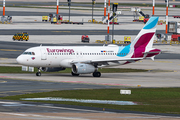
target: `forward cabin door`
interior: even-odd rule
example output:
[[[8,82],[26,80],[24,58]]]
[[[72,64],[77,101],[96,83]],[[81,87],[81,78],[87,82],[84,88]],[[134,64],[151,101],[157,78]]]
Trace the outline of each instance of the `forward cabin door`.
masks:
[[[40,51],[41,49],[41,60],[47,60],[47,54],[46,49],[41,47]]]

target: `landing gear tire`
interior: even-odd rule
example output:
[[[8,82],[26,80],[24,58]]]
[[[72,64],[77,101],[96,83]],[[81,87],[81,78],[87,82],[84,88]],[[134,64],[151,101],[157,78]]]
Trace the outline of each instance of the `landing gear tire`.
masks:
[[[37,72],[36,75],[37,76],[41,76],[41,72]]]
[[[99,72],[94,72],[93,75],[93,77],[100,77],[101,75],[101,73]]]
[[[71,72],[72,76],[79,76],[79,74],[74,74],[76,73]]]

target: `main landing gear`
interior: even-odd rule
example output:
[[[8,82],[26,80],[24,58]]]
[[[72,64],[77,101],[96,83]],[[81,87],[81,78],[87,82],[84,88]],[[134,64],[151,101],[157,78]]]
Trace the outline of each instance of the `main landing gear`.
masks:
[[[94,72],[93,75],[93,77],[100,77],[101,75],[101,73],[99,72]]]
[[[72,76],[79,76],[79,74],[74,74],[76,73],[71,72]]]
[[[37,71],[36,76],[41,76],[41,71],[40,73],[41,69],[42,68],[38,68],[38,73]]]
[[[101,75],[101,73],[99,72],[94,72],[93,75],[93,77],[100,77]],[[79,74],[74,74],[76,73],[71,72],[72,76],[79,76]]]
[[[99,73],[98,70],[98,66],[97,68],[98,64],[96,64],[94,65],[96,69],[93,74],[93,77],[100,77],[101,75],[100,71]]]

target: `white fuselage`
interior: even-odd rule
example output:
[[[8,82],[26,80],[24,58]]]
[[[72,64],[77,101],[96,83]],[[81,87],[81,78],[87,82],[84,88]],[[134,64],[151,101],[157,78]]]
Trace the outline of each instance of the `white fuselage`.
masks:
[[[116,55],[119,55],[123,56],[126,57],[130,56],[125,51],[124,53],[118,52],[118,51],[120,47],[115,45],[111,45],[113,46],[43,46],[30,48],[28,49],[22,54],[17,58],[18,63],[22,64],[23,65],[35,67],[67,67],[71,68],[72,66],[71,62],[86,61],[96,60],[109,59],[117,59],[121,57]],[[125,63],[127,61],[116,62],[118,61],[114,62],[108,62],[107,66],[108,65],[120,65]],[[123,45],[122,48],[124,48]]]

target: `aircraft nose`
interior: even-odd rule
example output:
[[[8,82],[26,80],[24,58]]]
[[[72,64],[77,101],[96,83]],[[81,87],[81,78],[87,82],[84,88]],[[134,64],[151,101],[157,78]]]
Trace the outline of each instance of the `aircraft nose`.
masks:
[[[21,55],[17,57],[16,60],[20,65],[23,61],[23,59]]]

